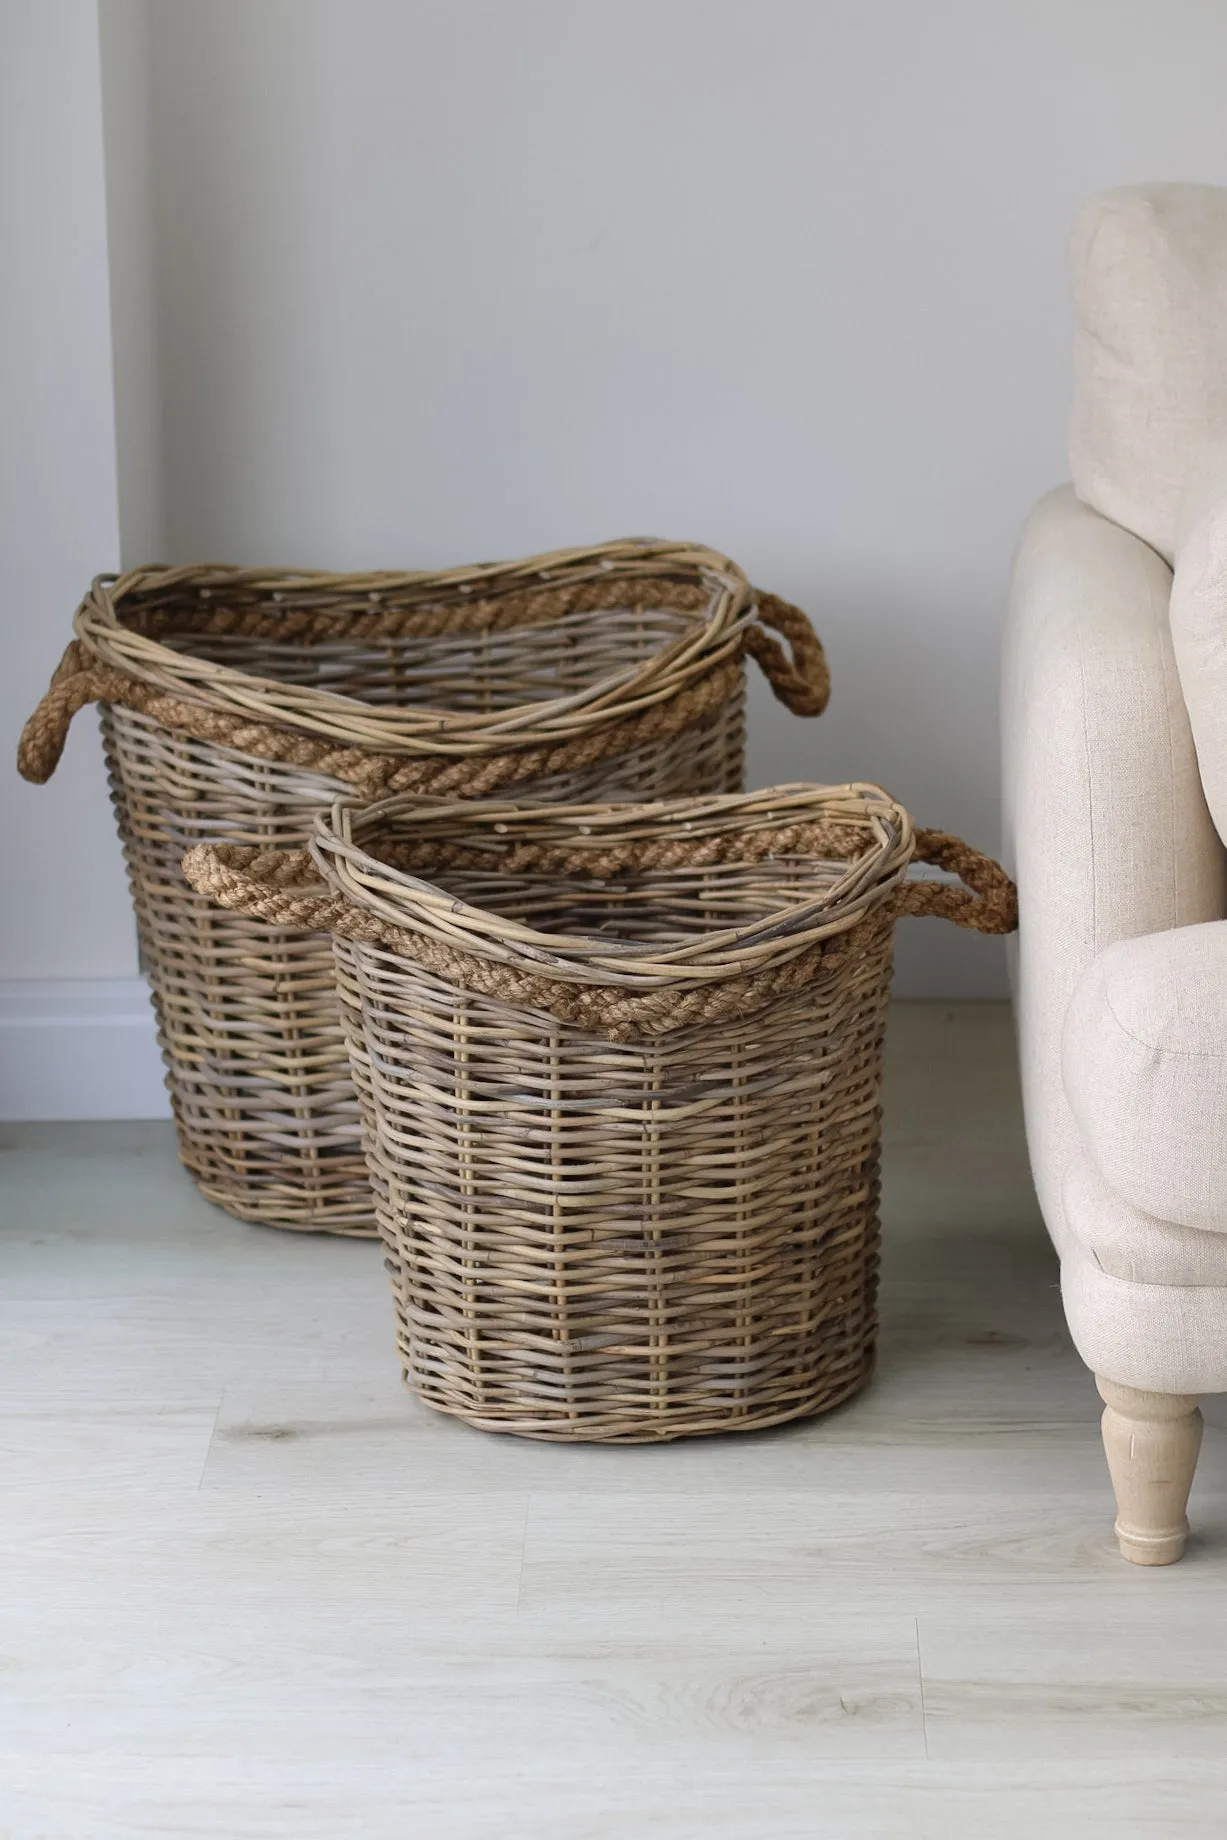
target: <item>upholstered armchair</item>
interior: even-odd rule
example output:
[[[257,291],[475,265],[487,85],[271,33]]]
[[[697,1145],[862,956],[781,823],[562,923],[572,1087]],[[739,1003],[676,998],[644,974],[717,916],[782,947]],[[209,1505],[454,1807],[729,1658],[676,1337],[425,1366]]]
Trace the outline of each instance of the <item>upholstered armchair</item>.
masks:
[[[1160,1565],[1181,1557],[1187,1531],[1186,1507],[1202,1434],[1198,1396],[1227,1389],[1227,892],[1227,437],[1227,189],[1157,184],[1107,193],[1084,208],[1073,238],[1075,338],[1070,485],[1041,500],[1026,526],[1014,568],[1005,658],[1004,730],[1007,831],[1021,897],[1016,986],[1027,1132],[1038,1198],[1061,1259],[1063,1302],[1073,1338],[1104,1396],[1104,1442],[1117,1501],[1117,1537],[1126,1559]]]

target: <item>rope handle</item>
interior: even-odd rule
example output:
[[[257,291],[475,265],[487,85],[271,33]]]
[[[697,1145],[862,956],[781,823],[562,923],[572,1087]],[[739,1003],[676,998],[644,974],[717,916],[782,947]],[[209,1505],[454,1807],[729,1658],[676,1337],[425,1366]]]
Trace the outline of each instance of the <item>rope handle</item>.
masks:
[[[818,716],[826,709],[830,694],[830,675],[823,646],[805,612],[774,595],[755,590],[757,623],[747,628],[743,639],[744,650],[755,658],[778,698],[793,713],[800,716]],[[792,658],[764,629],[771,628],[788,640]]]
[[[17,762],[20,775],[33,784],[46,784],[58,766],[72,720],[89,703],[104,700],[128,681],[125,676],[91,660],[78,640],[73,639],[67,646],[45,694],[23,728],[18,747]]]
[[[308,849],[279,850],[225,843],[201,843],[188,850],[181,863],[187,882],[216,904],[276,925],[303,931],[326,932],[341,930],[344,917],[355,912],[349,900],[328,890]]]
[[[992,935],[1010,934],[1018,928],[1017,888],[999,864],[954,836],[937,830],[917,830],[915,861],[956,873],[965,885],[959,888],[936,880],[907,880],[898,885],[895,904],[897,914],[944,918],[961,927]]]

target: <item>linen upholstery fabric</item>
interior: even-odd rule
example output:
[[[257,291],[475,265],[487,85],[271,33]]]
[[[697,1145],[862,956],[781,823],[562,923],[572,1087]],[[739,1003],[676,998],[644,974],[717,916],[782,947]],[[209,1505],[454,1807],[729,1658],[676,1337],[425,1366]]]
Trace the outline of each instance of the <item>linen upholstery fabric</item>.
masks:
[[[1064,1032],[1064,1085],[1089,1155],[1112,1191],[1143,1213],[1210,1233],[1227,1234],[1227,922],[1219,921],[1120,942],[1098,956],[1081,979],[1070,1004]]]
[[[1153,549],[1061,488],[1040,502],[1026,527],[1014,566],[1005,650],[1003,710],[1007,847],[1020,889],[1020,921],[1015,978],[1028,1144],[1042,1212],[1059,1249],[1067,1244],[1063,1179],[1082,1142],[1061,1082],[1062,1033],[1069,1003],[1080,977],[1100,951],[1118,940],[1220,917],[1227,913],[1225,859],[1204,801],[1167,623],[1172,574]]]
[[[1119,189],[1088,201],[1076,221],[1071,247],[1075,326],[1070,452],[1074,488],[1083,501],[1144,539],[1170,560],[1174,553],[1178,502],[1191,458],[1208,438],[1227,433],[1227,189],[1188,184],[1154,184]]]
[[[1179,537],[1170,613],[1174,651],[1197,750],[1205,796],[1220,836],[1227,839],[1227,442],[1211,443],[1194,462],[1179,508]]]
[[[1119,1195],[1107,1182],[1085,1152],[1072,1160],[1064,1182],[1065,1211],[1075,1248],[1104,1273],[1124,1281],[1156,1285],[1227,1287],[1227,1234],[1190,1228],[1143,1212]]]
[[[1071,1241],[1062,1258],[1062,1296],[1067,1322],[1079,1355],[1094,1373],[1128,1386],[1161,1393],[1194,1394],[1227,1391],[1227,1289],[1217,1283],[1202,1285],[1129,1281],[1102,1269],[1080,1245]]]

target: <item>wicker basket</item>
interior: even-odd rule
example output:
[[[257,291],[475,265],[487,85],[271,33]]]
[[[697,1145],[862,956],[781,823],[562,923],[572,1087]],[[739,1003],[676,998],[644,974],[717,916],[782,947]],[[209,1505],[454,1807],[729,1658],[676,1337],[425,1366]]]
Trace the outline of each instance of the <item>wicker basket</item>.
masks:
[[[72,715],[87,701],[100,701],[113,791],[184,1160],[207,1197],[242,1218],[289,1228],[370,1234],[374,1221],[327,940],[217,912],[183,882],[182,854],[203,838],[290,848],[306,843],[314,814],[343,792],[480,796],[508,786],[535,798],[651,797],[733,789],[742,785],[744,654],[754,653],[789,708],[814,714],[825,704],[827,681],[822,651],[803,614],[753,590],[728,559],[692,546],[628,542],[441,574],[321,576],[203,568],[145,570],[97,581],[75,618],[76,637],[21,742],[20,768],[38,782],[54,771]],[[764,628],[770,624],[790,640],[792,662]]]
[[[789,789],[646,806],[534,807],[393,800],[362,810],[340,804],[319,820],[311,854],[200,847],[184,866],[201,891],[242,911],[333,931],[408,1384],[428,1403],[484,1428],[558,1440],[645,1441],[758,1427],[831,1408],[867,1379],[874,1354],[881,1054],[896,916],[935,913],[987,932],[1013,928],[1014,891],[999,867],[940,833],[913,833],[905,813],[877,788]],[[958,872],[968,886],[907,878],[913,855]]]

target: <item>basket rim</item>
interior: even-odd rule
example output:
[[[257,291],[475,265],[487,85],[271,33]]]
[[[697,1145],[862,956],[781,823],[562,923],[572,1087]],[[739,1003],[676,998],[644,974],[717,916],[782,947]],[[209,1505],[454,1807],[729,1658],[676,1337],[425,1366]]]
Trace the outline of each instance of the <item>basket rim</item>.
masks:
[[[340,573],[257,569],[208,564],[138,569],[96,577],[73,619],[76,637],[91,657],[163,692],[188,698],[229,715],[291,727],[381,753],[467,754],[569,741],[672,699],[720,666],[740,658],[745,631],[753,621],[757,595],[741,569],[725,555],[701,545],[644,539],[620,539],[610,543],[440,571]],[[482,631],[470,618],[474,605],[540,587],[543,594],[594,583],[657,579],[692,585],[707,594],[706,605],[690,609],[682,632],[644,660],[607,673],[576,691],[487,713],[426,705],[376,705],[311,685],[289,684],[179,651],[124,624],[125,605],[137,595],[194,586],[203,599],[228,586],[302,607],[364,597],[375,609],[387,595],[420,608],[450,606],[462,612],[464,630]]]
[[[334,894],[394,928],[457,950],[554,980],[635,991],[711,984],[777,966],[852,928],[891,897],[915,856],[916,837],[908,813],[879,787],[859,782],[839,786],[787,785],[756,792],[644,803],[533,806],[503,801],[448,801],[404,795],[370,804],[343,797],[316,815],[311,855]],[[655,945],[544,930],[509,919],[494,906],[475,907],[421,874],[397,867],[378,855],[379,834],[403,823],[420,844],[460,842],[489,855],[492,880],[516,872],[504,859],[517,849],[550,849],[569,858],[567,873],[584,873],[584,855],[592,857],[598,881],[612,842],[629,859],[678,855],[677,843],[707,847],[690,862],[659,863],[662,874],[692,871],[704,861],[751,862],[804,854],[825,831],[827,844],[848,843],[847,853],[812,859],[845,862],[843,873],[819,893],[782,901],[761,919],[703,934],[677,935],[674,943]],[[754,838],[741,855],[735,841]]]

